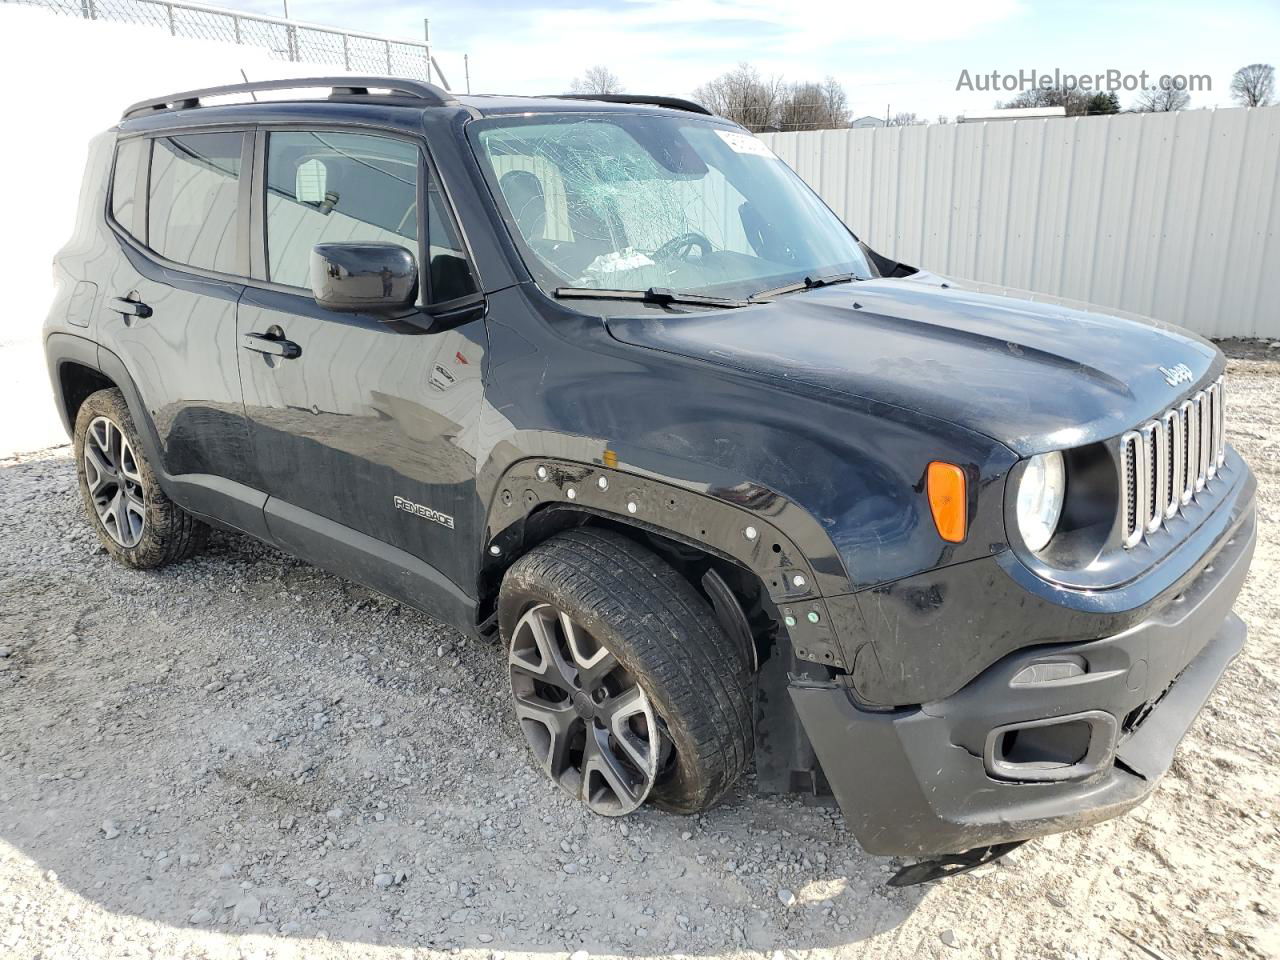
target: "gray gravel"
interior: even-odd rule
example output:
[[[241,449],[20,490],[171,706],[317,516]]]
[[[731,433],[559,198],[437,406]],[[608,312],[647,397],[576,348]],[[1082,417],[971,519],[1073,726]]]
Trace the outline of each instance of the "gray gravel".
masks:
[[[1232,367],[1231,432],[1260,475],[1262,542],[1240,611],[1250,623],[1251,641],[1189,737],[1172,772],[1149,803],[1121,821],[1027,845],[1003,863],[934,887],[893,892],[883,882],[897,864],[862,855],[831,808],[752,795],[750,781],[705,817],[677,818],[646,809],[624,822],[591,817],[536,774],[508,714],[501,655],[391,601],[244,538],[217,533],[206,553],[181,567],[148,574],[124,570],[103,556],[82,517],[67,447],[0,460],[0,792],[0,957],[434,957],[448,951],[476,960],[524,957],[756,956],[1038,958],[1280,956],[1275,912],[1280,850],[1279,656],[1280,362],[1242,349]]]

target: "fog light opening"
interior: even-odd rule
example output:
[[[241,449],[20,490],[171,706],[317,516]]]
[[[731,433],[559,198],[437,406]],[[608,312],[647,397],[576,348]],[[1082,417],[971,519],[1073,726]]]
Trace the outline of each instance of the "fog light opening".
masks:
[[[1111,764],[1117,740],[1117,722],[1115,717],[1104,711],[1089,711],[1084,713],[1007,724],[989,731],[984,752],[984,761],[988,773],[998,779],[1028,782],[1051,782],[1086,778]]]
[[[1091,726],[1083,721],[1073,721],[1049,726],[1010,730],[1000,735],[996,756],[1001,762],[1036,769],[1052,769],[1074,765],[1082,761],[1087,754],[1091,735]]]

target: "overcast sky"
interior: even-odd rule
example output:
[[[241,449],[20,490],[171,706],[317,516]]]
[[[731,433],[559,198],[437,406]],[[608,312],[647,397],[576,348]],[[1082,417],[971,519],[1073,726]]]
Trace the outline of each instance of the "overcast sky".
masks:
[[[386,35],[421,38],[423,17],[429,17],[437,57],[455,91],[463,88],[462,54],[469,53],[472,91],[530,94],[564,91],[578,72],[600,62],[612,68],[629,91],[689,96],[696,86],[744,60],[792,82],[834,76],[848,91],[854,115],[909,111],[930,119],[990,108],[1003,94],[955,90],[963,69],[972,74],[1029,70],[1092,73],[1113,69],[1128,73],[1211,75],[1212,92],[1192,94],[1192,106],[1229,105],[1228,83],[1237,66],[1260,61],[1280,65],[1280,2],[1276,0],[982,0],[969,4],[952,0],[880,0],[876,3],[794,0],[468,0],[426,5],[384,0],[289,0],[289,14],[296,19]],[[281,15],[281,0],[223,0],[224,5]],[[1134,94],[1121,92],[1122,105],[1128,106]]]

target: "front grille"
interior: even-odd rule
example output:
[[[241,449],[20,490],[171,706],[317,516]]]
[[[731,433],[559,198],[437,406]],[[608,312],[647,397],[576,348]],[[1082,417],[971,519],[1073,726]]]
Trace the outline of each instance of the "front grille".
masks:
[[[1225,460],[1225,383],[1220,376],[1213,384],[1160,416],[1123,435],[1120,439],[1122,537],[1125,548],[1133,548],[1146,536],[1155,532],[1202,493]]]

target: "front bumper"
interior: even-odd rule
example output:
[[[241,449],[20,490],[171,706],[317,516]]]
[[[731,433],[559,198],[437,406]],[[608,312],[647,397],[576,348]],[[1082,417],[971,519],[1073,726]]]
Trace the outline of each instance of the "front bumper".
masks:
[[[1030,647],[1005,656],[951,696],[912,708],[882,711],[860,710],[846,685],[795,679],[788,690],[835,796],[860,844],[871,854],[921,856],[954,852],[1079,828],[1122,814],[1143,800],[1170,765],[1177,746],[1245,638],[1245,624],[1230,611],[1246,575],[1256,539],[1256,522],[1252,508],[1198,577],[1143,622],[1103,639]],[[1048,718],[1088,727],[1088,750],[1079,763],[1006,763],[1001,758],[1001,730],[1026,728]],[[1027,668],[1048,662],[1056,667],[1037,676]]]

